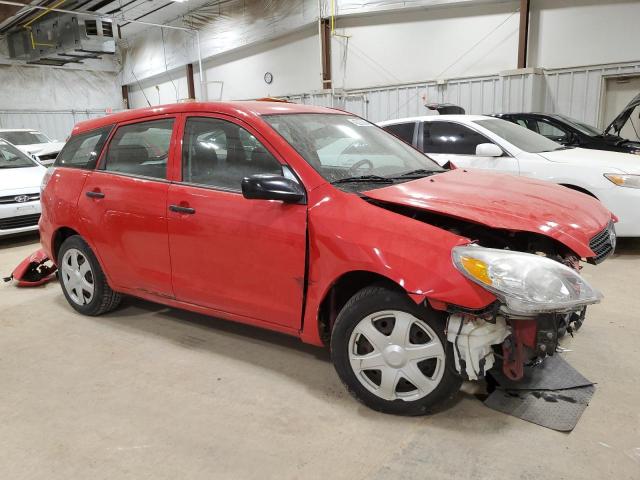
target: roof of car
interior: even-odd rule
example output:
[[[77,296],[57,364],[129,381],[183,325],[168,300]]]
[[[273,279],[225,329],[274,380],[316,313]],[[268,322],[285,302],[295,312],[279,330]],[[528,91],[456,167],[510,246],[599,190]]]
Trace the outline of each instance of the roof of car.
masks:
[[[117,123],[126,122],[156,115],[184,113],[188,112],[217,113],[240,117],[256,116],[274,114],[309,113],[319,113],[348,114],[344,112],[328,108],[277,101],[238,101],[234,102],[186,102],[124,111],[79,123],[74,127],[73,134],[77,134]]]
[[[0,132],[33,132],[38,130],[32,129],[0,129]]]
[[[491,117],[483,115],[461,115],[454,114],[450,115],[434,115],[410,117],[393,120],[389,120],[377,123],[382,126],[408,122],[425,121],[473,121],[477,120],[490,119]]]

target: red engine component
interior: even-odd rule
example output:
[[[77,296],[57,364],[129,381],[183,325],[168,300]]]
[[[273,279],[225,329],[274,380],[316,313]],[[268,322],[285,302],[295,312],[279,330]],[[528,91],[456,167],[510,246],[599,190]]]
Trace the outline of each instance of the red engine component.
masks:
[[[536,343],[537,325],[535,321],[527,320],[511,320],[512,334],[503,344],[503,372],[507,378],[516,381],[521,379],[524,374],[524,365],[525,361],[524,354],[524,346],[535,348]]]

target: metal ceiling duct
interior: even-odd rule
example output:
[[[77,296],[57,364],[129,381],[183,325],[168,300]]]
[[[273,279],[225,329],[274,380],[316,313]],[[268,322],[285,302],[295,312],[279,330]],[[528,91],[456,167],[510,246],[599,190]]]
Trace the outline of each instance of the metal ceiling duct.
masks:
[[[88,18],[69,14],[50,13],[37,21],[27,24],[23,28],[8,35],[9,56],[13,59],[22,60],[32,64],[37,64],[59,66],[69,63],[82,63],[83,59],[92,59],[99,58],[104,55],[111,55],[115,53],[114,29],[111,19]]]

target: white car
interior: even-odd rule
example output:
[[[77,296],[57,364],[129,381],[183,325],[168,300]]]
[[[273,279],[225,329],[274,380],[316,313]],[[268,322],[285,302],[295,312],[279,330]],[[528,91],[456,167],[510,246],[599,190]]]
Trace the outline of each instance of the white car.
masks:
[[[39,162],[44,165],[48,165],[52,164],[65,143],[52,140],[43,133],[39,131],[31,129],[0,129],[0,138],[5,140],[16,146],[21,150],[29,155],[35,156]]]
[[[47,169],[8,142],[0,140],[0,237],[31,231],[37,231],[41,211],[40,198],[40,186]]]
[[[532,131],[507,121],[492,117],[476,115],[442,115],[408,118],[382,122],[378,125],[423,152],[443,166],[450,162],[457,167],[487,169],[554,182],[596,197],[619,218],[616,228],[617,235],[623,237],[640,237],[640,156],[608,151],[566,147]]]

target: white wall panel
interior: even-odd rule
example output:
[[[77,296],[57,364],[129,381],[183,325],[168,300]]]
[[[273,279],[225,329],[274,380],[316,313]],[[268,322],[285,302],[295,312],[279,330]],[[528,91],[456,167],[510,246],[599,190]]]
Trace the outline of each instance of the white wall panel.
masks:
[[[373,87],[378,85],[407,83],[432,79],[490,74],[517,67],[518,2],[508,2],[436,9],[403,11],[380,15],[338,19],[336,24],[338,33],[349,37],[333,37],[332,47],[333,55],[334,86],[347,89]]]
[[[638,25],[640,18],[640,1],[634,0],[532,0],[531,5],[529,52],[529,64],[542,68],[561,68],[573,65],[591,65],[635,61],[640,60],[638,50],[640,43],[640,29]]]
[[[69,135],[74,124],[91,116],[104,115],[107,110],[116,110],[122,107],[119,82],[115,73],[34,67],[10,66],[0,66],[0,128],[32,128],[41,130],[49,136],[63,140]]]

